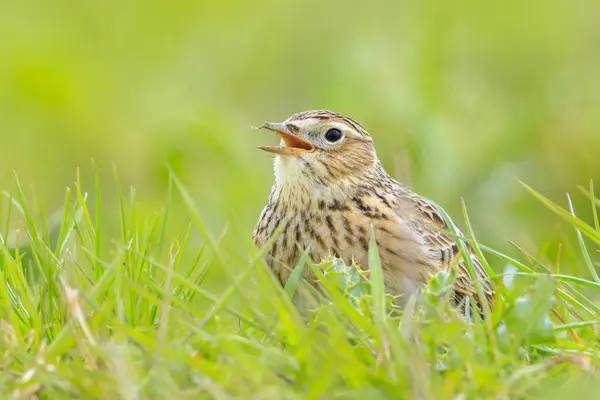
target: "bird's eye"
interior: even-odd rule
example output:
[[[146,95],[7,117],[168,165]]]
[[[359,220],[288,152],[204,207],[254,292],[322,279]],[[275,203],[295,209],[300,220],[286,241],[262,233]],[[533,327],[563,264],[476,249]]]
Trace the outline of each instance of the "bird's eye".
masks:
[[[330,128],[325,134],[325,139],[329,142],[333,143],[337,142],[342,139],[344,135],[343,134],[339,129],[335,128]]]

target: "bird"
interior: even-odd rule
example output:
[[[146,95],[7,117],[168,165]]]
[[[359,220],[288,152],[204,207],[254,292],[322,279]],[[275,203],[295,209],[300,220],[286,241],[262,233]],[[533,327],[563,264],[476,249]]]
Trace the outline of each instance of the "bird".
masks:
[[[294,267],[305,252],[312,261],[317,263],[331,256],[341,259],[348,265],[356,265],[368,271],[368,256],[371,231],[377,245],[386,292],[397,298],[396,303],[402,307],[411,296],[419,293],[434,275],[441,271],[456,271],[450,298],[455,307],[465,306],[466,298],[481,311],[481,300],[476,289],[475,280],[481,282],[483,295],[489,305],[493,304],[494,292],[490,278],[470,244],[465,245],[476,276],[471,278],[467,261],[456,240],[448,233],[448,225],[433,202],[417,194],[390,176],[385,170],[377,155],[372,137],[360,123],[347,116],[328,110],[311,110],[293,114],[283,122],[266,122],[258,128],[271,131],[280,136],[279,146],[260,146],[259,148],[274,155],[273,168],[275,181],[253,232],[253,243],[258,249],[269,243],[271,247],[265,252],[265,261],[282,285],[288,280]],[[311,268],[305,268],[301,276],[312,285],[319,286]]]

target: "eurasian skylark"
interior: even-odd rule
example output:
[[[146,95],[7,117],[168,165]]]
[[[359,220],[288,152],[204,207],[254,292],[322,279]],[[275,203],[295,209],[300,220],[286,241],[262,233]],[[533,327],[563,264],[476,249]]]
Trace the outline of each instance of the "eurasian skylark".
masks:
[[[378,246],[386,289],[400,298],[400,303],[421,288],[438,271],[456,266],[453,302],[458,306],[468,295],[472,304],[480,301],[458,245],[452,237],[442,232],[447,226],[436,207],[402,185],[387,174],[377,156],[371,136],[359,123],[350,118],[331,111],[315,110],[294,114],[282,123],[265,123],[260,127],[275,132],[281,139],[281,146],[263,146],[261,149],[275,154],[274,165],[275,183],[254,231],[254,243],[259,247],[265,244],[279,228],[281,233],[274,241],[266,257],[266,261],[282,283],[286,282],[293,268],[305,250],[315,263],[330,255],[366,268],[371,226]],[[476,256],[471,252],[470,257],[477,275],[482,283],[486,297],[491,304],[493,292],[487,274]],[[311,282],[315,279],[310,268],[304,268],[304,278]]]

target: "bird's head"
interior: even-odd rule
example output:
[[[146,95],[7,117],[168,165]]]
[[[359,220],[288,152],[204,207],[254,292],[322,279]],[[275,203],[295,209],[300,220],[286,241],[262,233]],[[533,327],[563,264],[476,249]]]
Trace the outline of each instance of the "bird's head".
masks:
[[[364,176],[367,171],[378,167],[379,163],[375,151],[372,139],[368,132],[358,123],[350,118],[330,111],[318,110],[296,113],[283,122],[277,123],[266,122],[259,128],[274,131],[281,139],[279,146],[261,146],[260,149],[275,154],[275,176],[278,184],[300,182],[316,185],[328,185],[340,182],[357,180]]]

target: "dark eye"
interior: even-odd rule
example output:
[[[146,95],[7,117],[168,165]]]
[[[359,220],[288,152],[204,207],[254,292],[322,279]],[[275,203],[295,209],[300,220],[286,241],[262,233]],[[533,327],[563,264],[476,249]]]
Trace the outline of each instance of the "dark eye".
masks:
[[[325,139],[330,142],[333,143],[337,142],[343,138],[343,134],[342,133],[339,129],[335,128],[330,128],[325,134]]]

